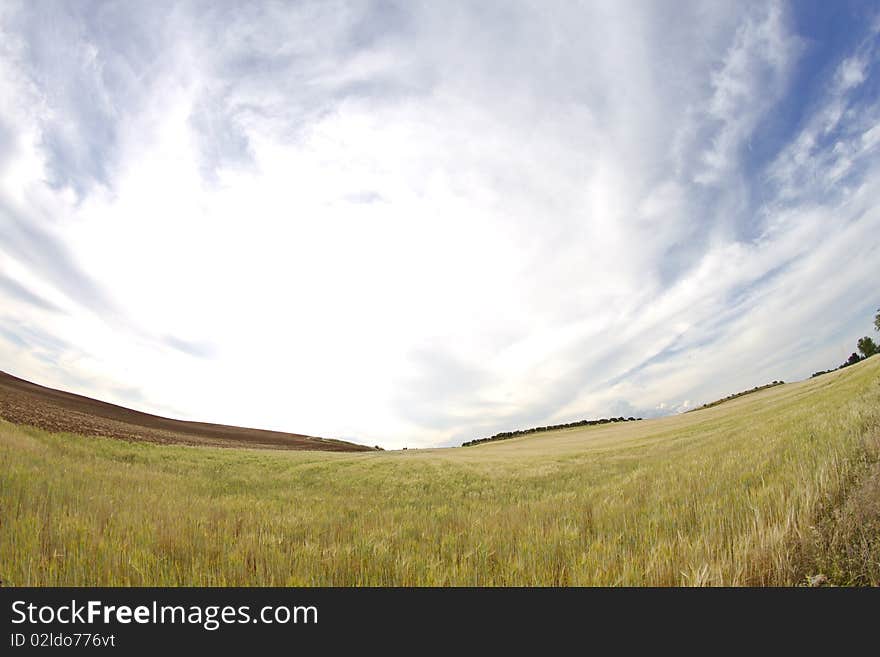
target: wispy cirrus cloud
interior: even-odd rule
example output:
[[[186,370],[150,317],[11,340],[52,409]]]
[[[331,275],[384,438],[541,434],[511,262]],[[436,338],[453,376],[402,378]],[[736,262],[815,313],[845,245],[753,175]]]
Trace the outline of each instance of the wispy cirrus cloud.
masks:
[[[829,43],[796,5],[678,4],[674,13],[658,5],[621,3],[476,5],[465,3],[182,3],[127,6],[95,1],[73,5],[7,3],[0,12],[0,256],[1,357],[13,372],[51,383],[75,376],[77,391],[189,417],[359,439],[388,446],[448,444],[495,431],[608,414],[662,415],[773,379],[801,377],[839,362],[871,315],[880,241],[876,19],[868,5],[850,7],[848,38]],[[37,330],[60,340],[48,361]]]

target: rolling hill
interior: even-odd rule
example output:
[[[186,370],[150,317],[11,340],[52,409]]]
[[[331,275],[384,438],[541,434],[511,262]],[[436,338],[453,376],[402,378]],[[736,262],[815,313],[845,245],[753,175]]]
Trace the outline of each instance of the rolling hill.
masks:
[[[0,423],[0,579],[11,585],[784,585],[822,581],[849,585],[880,584],[880,357],[819,378],[767,388],[706,409],[660,419],[564,429],[460,448],[359,453],[198,448],[80,436]]]

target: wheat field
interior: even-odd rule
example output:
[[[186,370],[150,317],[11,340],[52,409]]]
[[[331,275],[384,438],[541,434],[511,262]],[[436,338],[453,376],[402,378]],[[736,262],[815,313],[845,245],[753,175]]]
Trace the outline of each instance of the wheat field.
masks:
[[[562,430],[464,448],[357,453],[266,451],[158,445],[47,432],[0,421],[0,577],[5,585],[329,585],[792,585],[821,568],[837,583],[878,583],[877,520],[851,508],[863,483],[876,470],[880,445],[880,356],[844,370],[756,392],[708,409],[662,419]],[[849,516],[856,536],[841,543],[838,525]],[[853,558],[851,541],[866,543]]]

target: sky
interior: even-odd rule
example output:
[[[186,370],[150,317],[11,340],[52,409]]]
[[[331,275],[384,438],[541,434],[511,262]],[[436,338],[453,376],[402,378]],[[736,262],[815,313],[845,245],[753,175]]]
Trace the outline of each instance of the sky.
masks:
[[[28,380],[171,417],[269,428],[396,448],[446,446],[508,430],[607,416],[657,417],[775,380],[794,381],[842,363],[872,326],[880,300],[880,10],[871,2],[320,2],[37,2],[0,3],[0,369]]]

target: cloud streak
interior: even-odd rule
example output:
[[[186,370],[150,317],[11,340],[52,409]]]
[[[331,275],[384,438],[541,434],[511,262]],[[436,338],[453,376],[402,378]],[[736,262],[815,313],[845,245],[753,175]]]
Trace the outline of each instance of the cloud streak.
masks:
[[[759,5],[678,3],[674,17],[660,5],[623,3],[474,5],[470,3],[178,3],[135,7],[96,2],[73,5],[6,4],[0,16],[0,295],[4,296],[0,356],[15,373],[50,383],[75,376],[77,390],[153,411],[174,408],[177,416],[360,439],[389,447],[449,444],[510,429],[609,415],[658,416],[773,380],[798,378],[842,361],[875,307],[877,249],[880,244],[876,15],[852,15],[849,42],[832,50],[786,3]],[[39,330],[60,341],[54,352],[28,350]]]

